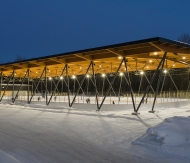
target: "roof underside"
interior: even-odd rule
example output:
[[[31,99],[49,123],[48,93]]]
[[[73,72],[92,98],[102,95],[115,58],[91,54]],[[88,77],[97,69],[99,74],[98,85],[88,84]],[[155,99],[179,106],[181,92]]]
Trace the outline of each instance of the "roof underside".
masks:
[[[126,57],[127,61],[127,65],[129,66],[129,71],[143,70],[155,70],[157,67],[160,60],[165,52],[167,52],[167,62],[165,62],[165,68],[185,68],[189,66],[190,60],[190,45],[183,43],[162,38],[157,37],[155,38],[142,40],[138,41],[130,42],[108,46],[101,47],[78,51],[37,58],[22,61],[18,62],[14,62],[0,65],[1,72],[8,77],[15,69],[15,77],[23,77],[28,68],[30,70],[30,74],[31,78],[35,78],[39,77],[45,67],[49,68],[48,69],[48,76],[54,77],[55,76],[59,76],[66,63],[69,67],[69,75],[81,75],[85,73],[87,68],[91,61],[95,61],[94,62],[95,73],[108,73],[116,71],[121,61],[121,57]],[[124,64],[119,71],[125,71]]]

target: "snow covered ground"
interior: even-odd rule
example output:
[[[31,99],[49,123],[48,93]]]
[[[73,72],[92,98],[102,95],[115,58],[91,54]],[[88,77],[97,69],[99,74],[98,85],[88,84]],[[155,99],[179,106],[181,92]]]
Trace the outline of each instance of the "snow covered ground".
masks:
[[[170,163],[176,163],[181,162],[186,163],[190,163],[190,129],[189,125],[190,119],[190,101],[175,102],[162,104],[157,104],[155,113],[148,113],[151,107],[151,104],[143,104],[137,116],[131,115],[133,111],[132,105],[105,105],[100,112],[95,111],[94,105],[80,104],[74,106],[74,108],[70,108],[64,103],[52,103],[48,107],[39,102],[33,102],[29,105],[18,101],[15,105],[11,105],[4,101],[0,106],[0,151],[0,157],[8,156],[4,162],[8,159],[14,159],[15,162],[26,163],[65,163],[63,162],[92,163],[100,162],[105,163],[113,162],[122,163],[126,162],[143,163],[161,162]]]

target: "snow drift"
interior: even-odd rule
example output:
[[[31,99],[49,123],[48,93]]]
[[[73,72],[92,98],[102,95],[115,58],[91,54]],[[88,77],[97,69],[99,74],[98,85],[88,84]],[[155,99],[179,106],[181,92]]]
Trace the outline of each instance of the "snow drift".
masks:
[[[146,132],[143,136],[131,143],[135,145],[140,145],[147,146],[170,153],[171,154],[175,154],[187,157],[190,157],[189,152],[190,154],[190,117],[182,117],[177,116],[170,118],[166,118],[163,122],[156,126],[151,128],[148,128]]]

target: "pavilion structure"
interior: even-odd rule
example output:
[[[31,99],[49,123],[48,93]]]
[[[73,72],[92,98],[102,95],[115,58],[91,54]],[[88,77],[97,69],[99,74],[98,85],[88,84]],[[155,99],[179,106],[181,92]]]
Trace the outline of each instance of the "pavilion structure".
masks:
[[[12,62],[0,65],[1,81],[1,85],[0,89],[1,94],[0,101],[4,98],[5,93],[10,85],[13,92],[11,101],[14,103],[23,84],[28,85],[27,90],[27,103],[30,104],[39,86],[41,80],[43,79],[45,88],[45,99],[47,105],[49,105],[56,91],[59,89],[58,86],[61,81],[65,81],[63,86],[67,88],[68,104],[70,108],[75,104],[76,96],[82,91],[82,87],[86,78],[90,78],[91,81],[95,89],[95,95],[97,110],[100,110],[106,98],[113,88],[114,81],[118,75],[122,76],[125,83],[129,89],[130,95],[132,101],[134,113],[138,112],[142,103],[144,100],[148,91],[152,88],[152,84],[156,81],[157,85],[154,91],[154,98],[152,106],[152,112],[154,112],[154,107],[157,96],[163,80],[163,75],[161,75],[163,71],[168,71],[172,69],[184,69],[189,67],[190,59],[190,46],[189,44],[158,37],[135,41],[112,45],[76,51],[58,54],[42,57],[29,59],[16,62]],[[138,105],[135,104],[134,99],[134,93],[131,86],[130,73],[143,74],[147,71],[153,71],[154,73],[147,86]],[[97,82],[96,78],[98,74],[101,75],[107,79],[109,85],[103,96],[101,101],[98,99],[99,93],[97,89]],[[71,100],[70,96],[71,94],[70,87],[70,80],[78,77],[79,75],[82,79],[77,81],[78,86],[76,89]],[[53,80],[57,79],[54,83],[54,87],[48,99],[48,79]],[[16,90],[14,86],[15,78],[20,78],[20,85]],[[107,74],[112,74],[112,78],[108,80]],[[2,84],[4,84],[4,89],[2,89]],[[34,85],[33,80],[37,81]],[[31,84],[32,86],[32,92],[31,89]]]

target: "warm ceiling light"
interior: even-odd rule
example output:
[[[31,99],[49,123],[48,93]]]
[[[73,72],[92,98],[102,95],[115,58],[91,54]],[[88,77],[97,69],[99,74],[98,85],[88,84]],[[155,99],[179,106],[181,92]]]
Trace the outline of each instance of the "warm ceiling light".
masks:
[[[148,66],[145,68],[150,68]]]
[[[74,75],[73,74],[72,79],[75,79],[77,77]]]
[[[102,74],[102,77],[105,77],[105,74]]]
[[[53,78],[49,77],[49,81],[50,80]]]
[[[82,67],[79,68],[82,69]]]
[[[118,59],[122,59],[121,55],[120,57],[119,55]]]
[[[166,73],[167,73],[167,72],[166,68],[163,72]]]
[[[87,74],[86,77],[89,78],[91,76]]]
[[[119,72],[121,73],[118,75],[123,76],[123,72]]]
[[[63,79],[63,76],[60,76],[60,79]]]
[[[174,67],[175,65],[176,64],[171,65]]]
[[[101,65],[98,66],[101,68]]]
[[[152,60],[149,60],[150,63],[152,63]]]
[[[36,73],[38,73],[37,71]]]
[[[186,57],[182,57],[182,59],[186,59]]]
[[[154,55],[157,55],[157,52],[154,52]]]
[[[145,73],[142,71],[140,71],[140,75],[143,75]]]

